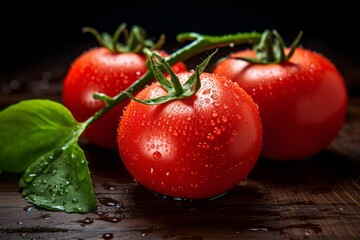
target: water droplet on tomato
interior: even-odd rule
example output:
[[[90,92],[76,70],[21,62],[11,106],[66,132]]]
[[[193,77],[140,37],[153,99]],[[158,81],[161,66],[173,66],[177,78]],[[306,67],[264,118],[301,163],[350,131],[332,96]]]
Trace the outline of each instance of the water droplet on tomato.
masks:
[[[224,123],[228,121],[228,119],[224,114],[221,118],[221,119]]]
[[[212,140],[215,138],[210,132],[207,136],[207,139]]]
[[[213,102],[213,104],[215,107],[219,107],[221,105],[217,102]]]
[[[219,114],[215,111],[214,110],[211,114],[213,117],[217,117],[218,115]]]
[[[204,96],[205,95],[210,93],[210,89],[205,89],[203,92]]]
[[[140,71],[136,71],[136,75],[139,76],[141,75],[141,72]]]
[[[220,129],[216,127],[215,126],[214,132],[216,135],[220,135],[221,133],[221,129]]]
[[[163,156],[162,155],[159,151],[155,151],[154,153],[153,151],[153,158],[158,159],[159,159]]]
[[[212,94],[211,97],[212,99],[216,100],[220,97],[216,94]]]

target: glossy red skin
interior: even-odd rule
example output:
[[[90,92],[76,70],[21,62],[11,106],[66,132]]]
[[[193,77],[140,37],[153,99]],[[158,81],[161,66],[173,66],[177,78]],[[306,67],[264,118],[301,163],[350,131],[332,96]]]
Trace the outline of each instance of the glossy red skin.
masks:
[[[290,160],[307,158],[319,152],[330,144],[337,135],[344,122],[348,98],[344,79],[335,66],[324,56],[309,50],[297,48],[294,54],[288,62],[280,64],[251,64],[242,60],[228,59],[221,62],[216,66],[213,72],[223,76],[236,82],[250,94],[259,106],[264,132],[264,142],[261,155],[265,158],[277,160]],[[255,53],[251,49],[232,54],[231,57],[255,57]]]
[[[63,103],[72,113],[79,122],[85,121],[105,105],[101,100],[97,100],[92,97],[94,92],[100,92],[112,97],[129,87],[132,83],[140,78],[147,70],[146,61],[146,55],[133,53],[112,53],[106,48],[99,47],[89,50],[78,57],[71,66],[65,78],[63,85]],[[112,109],[87,128],[84,133],[85,138],[90,142],[104,148],[117,149],[116,138],[116,134],[118,122],[124,108],[130,101],[126,100]],[[176,73],[187,69],[183,63],[178,63],[173,67]],[[163,51],[157,51],[164,56],[169,55]]]
[[[236,84],[223,78],[204,72],[201,76],[202,85],[198,92],[191,98],[173,101],[159,105],[146,105],[133,101],[128,105],[120,121],[118,131],[118,145],[121,158],[125,166],[136,180],[141,184],[155,192],[168,196],[190,199],[202,199],[217,196],[229,190],[243,180],[253,168],[260,153],[262,142],[262,128],[258,108],[249,95]],[[141,91],[136,97],[140,99],[147,99],[165,95],[165,90],[157,83],[156,83]],[[187,80],[191,73],[178,73],[181,81]]]

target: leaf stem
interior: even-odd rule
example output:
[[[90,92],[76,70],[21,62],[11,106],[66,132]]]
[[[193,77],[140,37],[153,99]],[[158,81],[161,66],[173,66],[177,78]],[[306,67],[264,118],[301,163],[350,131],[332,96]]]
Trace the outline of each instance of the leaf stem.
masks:
[[[177,37],[178,42],[193,41],[168,56],[166,60],[171,66],[178,62],[183,61],[202,52],[213,49],[222,47],[226,47],[233,44],[237,44],[254,43],[259,41],[261,34],[257,32],[241,33],[232,34],[220,36],[203,35],[198,33],[191,32],[179,34]],[[128,97],[127,93],[131,94],[141,89],[151,82],[154,78],[152,71],[147,71],[145,74],[124,91],[113,97],[113,101],[108,101],[108,104],[97,112],[83,123],[86,127],[94,122],[111,109],[123,101]]]

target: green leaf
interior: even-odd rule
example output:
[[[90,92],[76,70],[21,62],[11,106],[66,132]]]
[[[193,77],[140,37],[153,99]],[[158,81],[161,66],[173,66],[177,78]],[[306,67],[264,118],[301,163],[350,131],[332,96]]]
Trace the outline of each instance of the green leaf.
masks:
[[[20,181],[20,187],[23,187],[22,194],[26,197],[28,201],[40,207],[52,210],[57,210],[69,212],[85,213],[90,212],[96,209],[96,199],[91,181],[86,159],[84,153],[78,145],[76,141],[72,141],[66,146],[54,150],[44,155],[31,165],[25,172]]]
[[[77,139],[83,130],[82,125],[77,122],[66,108],[62,105],[53,101],[47,100],[26,100],[13,105],[0,112],[0,171],[11,172],[22,172],[34,161],[51,151],[62,146],[67,142],[73,139]]]
[[[77,142],[79,137],[85,128],[85,124],[78,123],[67,109],[59,103],[48,100],[26,100],[13,105],[0,112],[0,170],[10,172],[25,172],[22,177],[19,184],[23,189],[22,194],[27,197],[28,201],[40,207],[53,210],[63,210],[69,212],[75,212],[84,213],[92,211],[96,208],[96,201],[87,163],[83,152]]]

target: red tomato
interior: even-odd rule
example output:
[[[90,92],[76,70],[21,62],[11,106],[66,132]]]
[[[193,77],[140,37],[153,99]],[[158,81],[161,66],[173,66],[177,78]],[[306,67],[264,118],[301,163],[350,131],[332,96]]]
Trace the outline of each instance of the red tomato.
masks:
[[[337,135],[344,122],[347,106],[347,93],[343,77],[332,63],[322,55],[306,49],[296,48],[294,55],[286,62],[278,64],[254,64],[241,60],[231,58],[238,57],[255,57],[255,52],[251,50],[241,51],[231,54],[230,58],[218,63],[213,72],[223,76],[236,82],[248,93],[252,96],[254,100],[259,106],[264,132],[264,141],[261,155],[266,158],[282,160],[301,159],[311,156],[325,148]]]
[[[190,199],[210,198],[222,194],[236,185],[248,175],[257,161],[262,146],[262,128],[257,105],[253,101],[251,97],[236,84],[214,74],[204,73],[200,76],[201,86],[198,92],[190,98],[172,101],[158,105],[145,105],[132,100],[125,110],[118,127],[118,145],[121,158],[125,166],[136,180],[141,184],[155,192],[168,196]],[[139,99],[150,99],[166,95],[166,91],[157,83],[144,89],[135,97]],[[178,74],[181,82],[187,81],[191,73],[185,72]]]
[[[77,120],[81,122],[86,120],[103,107],[105,106],[104,102],[93,98],[93,93],[100,92],[112,97],[129,87],[132,83],[140,78],[147,70],[146,61],[148,60],[144,54],[132,53],[114,53],[103,47],[99,47],[87,51],[76,59],[69,70],[63,84],[63,103],[72,113]],[[116,132],[118,120],[122,113],[124,108],[129,103],[128,99],[112,109],[85,130],[84,135],[90,142],[102,147],[109,148],[116,148]],[[182,63],[177,63],[173,68],[175,72],[186,71],[186,66]],[[163,51],[157,51],[164,56],[169,55]]]

